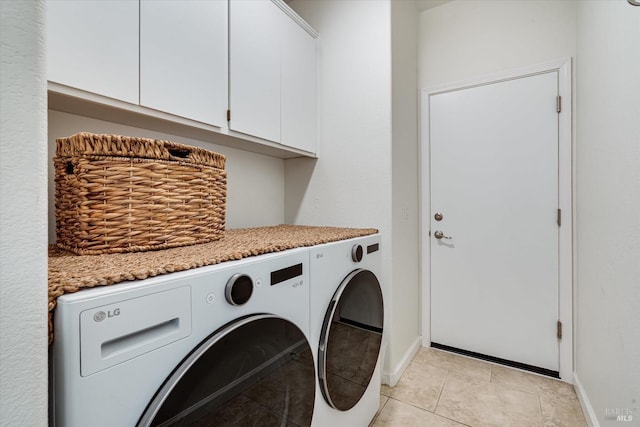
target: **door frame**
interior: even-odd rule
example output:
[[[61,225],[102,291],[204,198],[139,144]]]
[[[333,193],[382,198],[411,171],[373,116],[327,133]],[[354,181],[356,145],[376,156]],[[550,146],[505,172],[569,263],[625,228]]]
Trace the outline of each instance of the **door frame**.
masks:
[[[474,79],[423,88],[420,95],[420,127],[419,166],[420,198],[419,205],[421,305],[421,326],[422,346],[429,347],[431,343],[431,298],[430,265],[431,261],[430,244],[430,173],[429,103],[430,97],[441,93],[490,84],[554,71],[558,71],[558,92],[562,100],[562,108],[559,114],[558,181],[558,206],[562,211],[561,225],[559,228],[558,305],[559,319],[562,323],[562,338],[559,343],[559,374],[563,381],[573,383],[573,218],[572,124],[572,59],[569,57],[549,62],[506,70]]]

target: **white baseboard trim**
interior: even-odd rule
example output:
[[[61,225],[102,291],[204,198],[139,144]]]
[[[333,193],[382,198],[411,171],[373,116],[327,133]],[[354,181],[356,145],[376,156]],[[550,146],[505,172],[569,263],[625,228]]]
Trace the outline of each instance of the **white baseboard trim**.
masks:
[[[382,377],[382,383],[391,386],[395,386],[406,369],[409,365],[412,360],[419,350],[421,346],[422,339],[419,335],[410,346],[400,362],[391,372],[383,372]]]
[[[583,386],[576,372],[573,372],[573,384],[579,401],[586,419],[587,423],[590,427],[600,427],[596,414]]]

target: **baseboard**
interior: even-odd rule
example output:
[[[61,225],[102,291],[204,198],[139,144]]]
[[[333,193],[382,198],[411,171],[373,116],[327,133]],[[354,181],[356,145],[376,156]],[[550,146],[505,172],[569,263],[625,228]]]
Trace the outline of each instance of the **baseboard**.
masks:
[[[583,411],[586,420],[589,427],[600,427],[597,417],[586,392],[576,372],[573,372],[573,383],[575,391]]]
[[[422,338],[419,335],[410,346],[403,357],[399,364],[393,368],[391,372],[385,370],[382,374],[382,383],[391,386],[395,386],[406,369],[421,347]]]

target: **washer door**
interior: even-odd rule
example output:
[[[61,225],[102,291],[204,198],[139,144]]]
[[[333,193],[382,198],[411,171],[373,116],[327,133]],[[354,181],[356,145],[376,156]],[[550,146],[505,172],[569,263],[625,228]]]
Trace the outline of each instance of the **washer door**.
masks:
[[[178,366],[161,387],[141,417],[138,426],[267,426],[295,425],[306,426],[311,424],[315,391],[315,380],[313,360],[308,342],[303,333],[292,322],[267,314],[247,316],[224,327],[204,341]]]
[[[380,285],[375,275],[369,270],[358,269],[350,273],[342,282],[336,291],[328,307],[322,328],[319,346],[318,363],[320,388],[327,403],[335,409],[346,411],[356,405],[366,391],[375,370],[381,346],[383,327],[383,299]]]

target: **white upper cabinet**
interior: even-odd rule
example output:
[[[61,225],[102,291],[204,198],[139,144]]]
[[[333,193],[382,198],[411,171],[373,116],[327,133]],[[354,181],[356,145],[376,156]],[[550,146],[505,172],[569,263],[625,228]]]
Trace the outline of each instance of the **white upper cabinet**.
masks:
[[[281,10],[272,1],[256,0],[231,0],[230,5],[230,101],[231,119],[229,125],[231,130],[270,140],[276,142],[280,142],[280,75],[281,71],[280,56],[281,26],[284,20]]]
[[[231,130],[280,143],[287,146],[315,153],[317,141],[317,39],[297,22],[293,12],[285,13],[288,8],[284,3],[261,0],[230,0],[230,102],[231,118],[229,125]]]
[[[139,103],[139,66],[139,0],[84,1],[66,0],[49,0],[47,4],[47,66],[48,80],[101,95],[135,104]]]
[[[283,23],[284,37],[281,54],[281,144],[301,149],[313,153],[317,152],[317,67],[316,38],[310,34],[293,20],[288,19]]]
[[[317,33],[281,0],[47,0],[49,104],[51,108],[139,127],[155,128],[162,127],[169,133],[176,131],[201,136],[203,131],[215,133],[217,142],[250,151],[273,154],[285,158],[316,155],[317,149]]]
[[[176,0],[140,0],[140,105],[219,127],[226,126],[226,114],[228,99],[228,3],[224,1]]]

